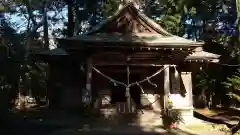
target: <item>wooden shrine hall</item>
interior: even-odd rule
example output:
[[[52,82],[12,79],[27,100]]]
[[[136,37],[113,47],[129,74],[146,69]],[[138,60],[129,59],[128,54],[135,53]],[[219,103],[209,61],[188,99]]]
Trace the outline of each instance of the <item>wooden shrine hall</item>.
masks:
[[[106,116],[114,113],[135,112],[141,111],[140,123],[146,123],[147,119],[159,119],[161,110],[166,107],[168,100],[172,101],[174,108],[181,110],[182,114],[186,120],[193,117],[192,80],[192,72],[198,71],[201,66],[210,63],[215,63],[219,61],[219,55],[203,51],[204,42],[198,42],[185,39],[172,34],[163,29],[161,26],[143,14],[133,2],[121,6],[116,13],[87,33],[78,36],[58,39],[59,44],[58,48],[36,54],[35,56],[39,59],[49,63],[49,91],[53,94],[58,93],[63,96],[56,101],[63,107],[79,107],[83,102],[103,112]],[[155,124],[155,121],[150,123]]]

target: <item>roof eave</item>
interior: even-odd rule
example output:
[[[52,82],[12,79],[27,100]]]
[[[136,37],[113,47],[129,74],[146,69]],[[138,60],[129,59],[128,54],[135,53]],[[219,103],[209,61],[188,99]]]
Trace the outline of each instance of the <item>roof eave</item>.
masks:
[[[186,59],[185,60],[185,61],[190,62],[202,62],[215,63],[219,63],[220,61],[220,60],[215,58],[213,59],[207,58],[209,59],[203,58],[197,58],[199,59],[193,58],[188,58]]]
[[[113,41],[113,42],[105,40],[94,41],[90,41],[74,39],[57,39],[60,44],[66,44],[71,45],[69,44],[74,44],[78,43],[78,47],[80,43],[84,44],[86,46],[91,46],[95,44],[105,44],[100,46],[112,46],[112,44],[116,44],[124,46],[129,46],[140,45],[139,47],[154,47],[175,48],[188,48],[197,47],[201,47],[205,44],[201,42],[185,43],[163,43],[159,42],[153,43],[149,42],[131,41],[132,42],[128,41],[124,42],[125,41]]]

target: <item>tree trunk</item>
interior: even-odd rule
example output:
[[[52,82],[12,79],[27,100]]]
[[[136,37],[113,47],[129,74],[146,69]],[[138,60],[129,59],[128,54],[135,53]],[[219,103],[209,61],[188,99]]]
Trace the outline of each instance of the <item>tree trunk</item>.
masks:
[[[236,45],[238,46],[240,43],[240,0],[236,0],[236,9],[237,15],[236,22],[237,32],[236,36],[237,40],[236,38],[237,42]],[[238,61],[240,64],[240,56],[238,56]]]
[[[48,34],[49,36],[48,31],[48,24],[47,9],[47,3],[48,2],[44,1],[43,10],[43,19],[44,23],[43,21],[44,25],[43,23],[44,35],[44,49],[49,49],[49,39]]]
[[[236,22],[237,24],[237,43],[239,46],[240,42],[240,0],[236,0],[236,4],[237,18]],[[233,135],[234,134],[240,129],[240,128],[240,122],[231,129]],[[239,55],[238,58],[239,61],[237,62],[240,62],[240,57]]]
[[[231,128],[232,134],[235,134],[237,131],[238,133],[238,131],[240,128],[240,121],[239,123],[235,125],[235,126]]]
[[[237,33],[238,39],[238,43],[240,43],[240,0],[236,0],[236,5],[237,11],[236,9],[237,13]]]
[[[199,92],[199,95],[196,96],[197,100],[196,107],[199,108],[206,108],[207,107],[206,94],[205,90],[202,90],[200,94]]]
[[[73,4],[74,3],[70,2],[68,4],[68,30],[66,31],[68,31],[67,35],[68,37],[72,37],[74,32],[74,21],[73,8]]]

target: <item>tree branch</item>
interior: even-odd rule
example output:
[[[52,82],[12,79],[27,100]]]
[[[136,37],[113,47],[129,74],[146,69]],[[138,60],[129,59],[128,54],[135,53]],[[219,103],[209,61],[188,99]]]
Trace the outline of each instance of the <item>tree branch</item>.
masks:
[[[23,0],[24,5],[25,4],[27,10],[28,16],[29,14],[29,18],[35,26],[36,24],[37,26],[37,23],[35,19],[34,20],[34,16],[32,10],[31,5],[29,1],[30,0]]]

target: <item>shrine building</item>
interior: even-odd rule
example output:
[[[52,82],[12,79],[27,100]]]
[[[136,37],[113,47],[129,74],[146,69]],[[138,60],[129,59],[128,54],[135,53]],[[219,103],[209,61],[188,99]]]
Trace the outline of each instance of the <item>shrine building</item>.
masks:
[[[93,108],[97,109],[106,117],[113,115],[128,113],[137,113],[139,124],[158,124],[158,119],[160,119],[161,112],[167,105],[170,100],[175,108],[181,110],[183,116],[186,122],[193,117],[192,73],[199,71],[200,67],[212,63],[217,63],[220,57],[219,55],[207,52],[203,50],[205,43],[186,39],[169,33],[154,21],[141,12],[133,1],[121,6],[115,14],[86,33],[78,36],[58,39],[58,48],[51,50],[35,54],[36,58],[49,64],[48,81],[48,90],[53,98],[56,93],[61,96],[57,101],[51,102],[52,105],[57,104],[62,107],[71,108],[77,108],[83,104],[87,104]],[[154,120],[149,123],[149,119]]]

